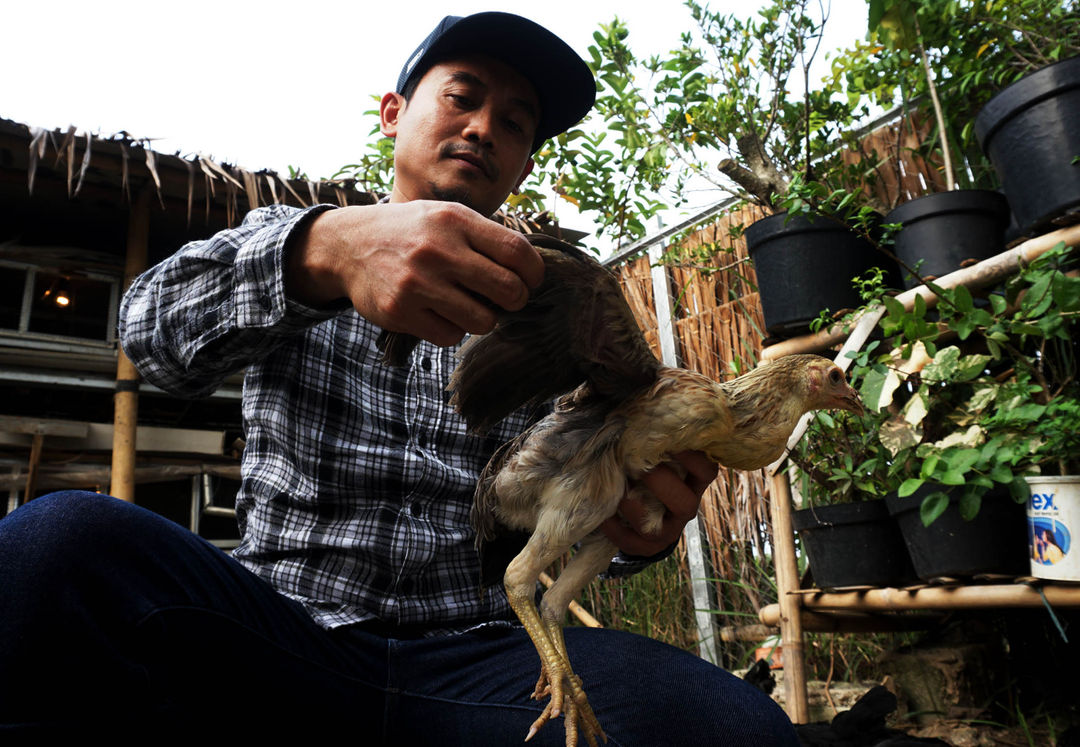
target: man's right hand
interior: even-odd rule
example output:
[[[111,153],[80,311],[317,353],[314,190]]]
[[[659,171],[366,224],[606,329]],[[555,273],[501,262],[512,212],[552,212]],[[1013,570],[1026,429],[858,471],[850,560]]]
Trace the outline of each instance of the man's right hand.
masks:
[[[311,306],[323,306],[347,297],[359,314],[383,329],[410,334],[442,346],[456,344],[466,333],[485,334],[496,325],[496,306],[511,311],[524,307],[530,290],[543,281],[543,261],[523,235],[502,226],[464,206],[452,202],[414,201],[405,203],[347,207],[323,212],[290,239],[286,259],[286,291],[291,298]]]

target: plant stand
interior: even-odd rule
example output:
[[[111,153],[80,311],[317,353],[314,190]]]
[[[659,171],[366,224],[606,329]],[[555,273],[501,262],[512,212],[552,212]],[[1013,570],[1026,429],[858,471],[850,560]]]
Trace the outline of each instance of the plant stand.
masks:
[[[849,620],[852,613],[893,613],[903,610],[925,610],[984,609],[1008,607],[1038,608],[1046,605],[1080,607],[1080,585],[1040,584],[1034,579],[1020,579],[1018,583],[903,587],[827,593],[819,590],[800,590],[792,522],[791,494],[784,456],[769,467],[774,550],[779,602],[758,611],[762,623],[780,626],[784,658],[785,701],[788,714],[794,723],[807,723],[809,718],[803,635],[809,624],[820,630],[821,616],[841,612]],[[1071,246],[1080,246],[1080,224],[1037,237],[982,262],[939,278],[936,284],[948,288],[960,285],[976,287],[994,283],[1014,273],[1021,262],[1031,261],[1062,241]],[[837,327],[819,333],[783,341],[762,351],[762,363],[792,353],[819,352],[844,342],[834,361],[844,370],[851,364],[846,352],[862,348],[884,311],[879,307],[864,314],[849,335]],[[919,295],[931,306],[936,302],[935,294],[923,285],[896,296],[909,309]],[[789,450],[800,440],[810,419],[808,415],[788,440]],[[868,619],[857,618],[865,631]]]

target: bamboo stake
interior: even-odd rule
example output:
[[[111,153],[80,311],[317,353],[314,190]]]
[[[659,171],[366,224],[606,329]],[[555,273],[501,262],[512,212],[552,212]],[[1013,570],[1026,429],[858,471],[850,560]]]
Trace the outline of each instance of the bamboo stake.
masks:
[[[138,396],[139,376],[134,366],[118,345],[117,360],[116,391],[114,395],[114,433],[112,457],[110,494],[116,497],[134,503]],[[130,212],[128,228],[124,289],[128,288],[137,275],[145,269],[148,251],[150,190],[144,186]]]
[[[576,601],[571,600],[569,604],[569,611],[583,624],[589,627],[598,628],[603,628],[602,624]],[[555,581],[545,572],[541,572],[539,579],[546,588],[550,588]]]
[[[1061,242],[1071,246],[1080,245],[1080,225],[1073,225],[1030,239],[1013,248],[968,267],[950,273],[934,281],[936,285],[947,289],[962,285],[970,287],[984,287],[1000,281],[1017,271],[1021,265],[1032,261]],[[837,325],[818,333],[789,339],[765,348],[760,356],[763,363],[791,354],[819,351],[833,346],[843,341],[846,336],[845,327]],[[936,294],[925,285],[907,290],[895,298],[909,310],[913,308],[916,296],[922,296],[929,308],[935,306],[938,300]]]
[[[809,715],[801,607],[803,600],[798,594],[793,593],[799,586],[793,526],[791,522],[790,491],[786,473],[780,471],[772,475],[771,486],[771,510],[773,529],[774,553],[779,599],[779,623],[784,654],[784,686],[786,710],[793,723],[802,724],[809,722]]]

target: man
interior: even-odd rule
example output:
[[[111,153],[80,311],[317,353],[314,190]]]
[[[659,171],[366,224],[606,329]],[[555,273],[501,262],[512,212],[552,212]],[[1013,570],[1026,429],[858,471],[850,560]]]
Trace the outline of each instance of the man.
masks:
[[[477,594],[478,563],[467,521],[477,474],[497,446],[526,427],[539,413],[517,412],[485,437],[471,435],[445,402],[454,346],[468,333],[485,333],[495,325],[494,307],[520,309],[544,270],[529,242],[487,218],[532,170],[531,154],[547,139],[577,122],[592,105],[595,85],[587,66],[560,39],[528,20],[501,12],[445,19],[415,52],[380,107],[382,131],[395,139],[395,183],[387,205],[296,210],[279,206],[253,211],[241,227],[187,246],[136,280],[123,301],[120,328],[123,347],[148,380],[180,395],[208,394],[229,374],[245,366],[243,479],[236,505],[243,538],[232,558],[138,507],[85,494],[56,494],[31,502],[0,524],[0,567],[10,577],[0,615],[0,721],[96,731],[224,728],[241,736],[350,733],[363,744],[500,744],[520,741],[542,707],[530,698],[539,660],[499,588]],[[617,631],[569,631],[566,641],[601,722],[616,744],[795,742],[791,727],[772,702],[740,681],[684,652]],[[669,552],[717,470],[699,454],[681,454],[686,480],[664,467],[643,478],[670,509],[662,532],[648,537],[614,518],[604,528],[625,554],[613,560],[612,573],[628,573]],[[380,328],[423,338],[404,370],[381,365],[375,345]],[[205,696],[215,686],[226,692],[224,721]],[[540,731],[540,744],[561,744],[561,724]]]

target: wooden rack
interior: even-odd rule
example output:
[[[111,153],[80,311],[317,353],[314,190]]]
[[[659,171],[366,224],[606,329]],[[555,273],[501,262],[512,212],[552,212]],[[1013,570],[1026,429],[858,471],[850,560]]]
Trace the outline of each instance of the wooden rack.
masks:
[[[808,723],[809,715],[803,635],[806,630],[869,630],[896,625],[898,611],[935,611],[981,608],[1060,606],[1080,607],[1080,586],[1037,582],[1033,578],[1024,583],[922,586],[899,589],[885,588],[835,592],[800,589],[791,516],[792,503],[785,456],[770,466],[774,552],[779,602],[758,611],[762,623],[780,626],[785,670],[784,682],[786,710],[794,723]],[[1020,267],[1062,242],[1069,246],[1080,246],[1080,225],[1071,226],[1026,241],[1000,254],[937,279],[936,284],[947,289],[961,285],[973,288],[992,286],[1018,271]],[[843,342],[835,362],[846,370],[851,364],[847,351],[861,349],[885,311],[882,307],[865,311],[849,333],[839,327],[777,343],[762,350],[762,363],[793,353],[820,352]],[[927,286],[918,286],[896,297],[909,310],[920,295],[931,308],[938,298]],[[788,441],[788,452],[801,439],[811,418],[807,415]]]

